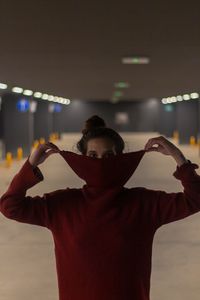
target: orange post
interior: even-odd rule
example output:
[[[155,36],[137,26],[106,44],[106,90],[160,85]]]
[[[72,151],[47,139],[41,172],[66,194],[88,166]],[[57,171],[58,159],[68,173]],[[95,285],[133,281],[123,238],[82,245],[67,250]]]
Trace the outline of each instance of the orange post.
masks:
[[[195,146],[196,144],[196,140],[194,136],[191,136],[190,139],[190,145]]]
[[[45,139],[44,138],[40,138],[39,141],[40,144],[45,144]]]
[[[23,157],[23,151],[22,147],[18,147],[17,152],[17,159],[18,161],[22,159]]]
[[[12,153],[11,152],[7,152],[6,155],[6,167],[9,167],[7,168],[11,167],[13,160]]]

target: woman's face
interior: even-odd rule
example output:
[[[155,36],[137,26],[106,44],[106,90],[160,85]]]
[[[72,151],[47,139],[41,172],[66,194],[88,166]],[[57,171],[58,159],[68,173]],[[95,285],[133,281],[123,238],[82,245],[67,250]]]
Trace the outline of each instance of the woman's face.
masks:
[[[116,155],[115,147],[113,143],[110,139],[104,138],[102,138],[98,137],[100,138],[96,138],[90,139],[87,143],[87,148],[86,155],[92,157],[100,158],[107,157],[111,155]]]

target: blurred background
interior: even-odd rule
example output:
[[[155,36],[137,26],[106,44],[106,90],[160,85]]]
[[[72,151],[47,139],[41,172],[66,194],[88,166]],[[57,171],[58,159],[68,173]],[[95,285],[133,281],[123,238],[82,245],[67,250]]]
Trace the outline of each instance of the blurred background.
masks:
[[[6,191],[14,175],[18,172],[30,153],[40,144],[51,141],[63,149],[77,152],[76,144],[80,137],[85,120],[95,114],[103,118],[108,126],[118,131],[126,142],[126,151],[142,150],[148,139],[162,134],[179,147],[186,157],[199,165],[200,147],[200,85],[199,80],[200,58],[200,4],[196,1],[185,2],[179,1],[106,1],[22,1],[1,0],[0,5],[0,189],[1,195]],[[0,300],[7,300],[57,300],[58,296],[53,243],[52,237],[46,229],[38,226],[17,223],[0,215]],[[155,234],[152,263],[151,296],[153,300],[189,300],[199,300],[200,290],[200,228],[199,213],[163,227]],[[172,176],[177,163],[170,157],[157,153],[148,153],[144,157],[134,175],[127,184],[127,187],[140,186],[172,192],[184,191],[182,185]],[[38,195],[61,188],[82,186],[83,182],[77,177],[59,155],[52,155],[40,168],[46,179],[29,190],[27,195]]]
[[[200,23],[198,2],[184,3],[177,1],[167,3],[140,1],[109,2],[86,1],[77,3],[73,1],[62,2],[44,1],[28,2],[23,0],[15,2],[9,0],[0,2],[0,35],[1,39],[0,56],[0,94],[1,98],[0,119],[0,139],[1,157],[5,159],[7,151],[16,157],[18,147],[22,147],[24,154],[28,154],[35,141],[42,138],[49,139],[51,134],[59,135],[64,132],[79,132],[85,119],[96,113],[105,118],[109,126],[122,132],[158,132],[169,137],[179,137],[180,144],[198,143],[200,127],[199,111]]]

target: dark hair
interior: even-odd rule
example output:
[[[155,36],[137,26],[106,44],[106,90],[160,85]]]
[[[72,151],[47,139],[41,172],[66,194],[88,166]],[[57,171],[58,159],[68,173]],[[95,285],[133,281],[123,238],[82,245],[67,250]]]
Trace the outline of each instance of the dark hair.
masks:
[[[82,130],[83,135],[82,137],[77,144],[77,148],[82,154],[86,154],[87,148],[87,142],[91,139],[101,137],[106,138],[111,140],[115,146],[116,153],[118,154],[122,153],[125,145],[123,140],[121,136],[114,130],[108,127],[106,127],[106,124],[104,120],[98,116],[97,115],[93,115],[93,116],[85,121],[85,125],[83,129]]]

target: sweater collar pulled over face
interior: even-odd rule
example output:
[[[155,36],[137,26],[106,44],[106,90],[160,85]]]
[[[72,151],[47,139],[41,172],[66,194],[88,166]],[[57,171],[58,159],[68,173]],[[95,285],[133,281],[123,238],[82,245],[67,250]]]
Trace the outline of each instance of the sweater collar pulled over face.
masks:
[[[82,155],[69,151],[60,150],[60,154],[76,174],[82,179],[86,182],[85,188],[98,191],[105,190],[111,188],[122,188],[129,179],[132,176],[146,151],[147,150],[142,150],[131,152],[114,155],[109,157],[99,158],[95,158],[84,155]]]

